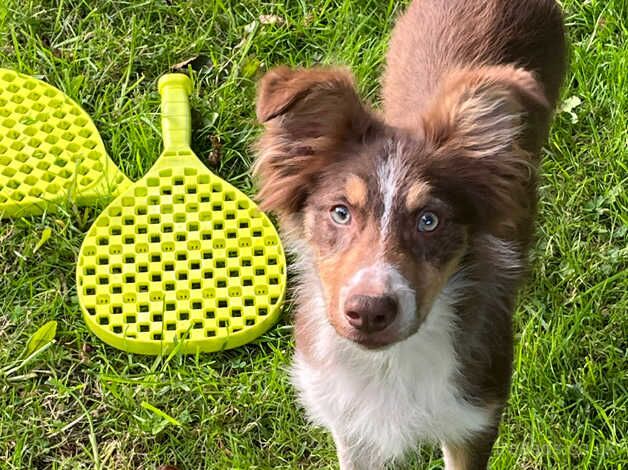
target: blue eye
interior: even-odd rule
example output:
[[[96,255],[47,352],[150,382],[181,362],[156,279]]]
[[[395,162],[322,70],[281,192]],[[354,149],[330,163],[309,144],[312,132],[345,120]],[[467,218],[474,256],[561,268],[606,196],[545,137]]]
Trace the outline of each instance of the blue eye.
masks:
[[[340,225],[347,225],[351,219],[351,215],[349,209],[344,205],[337,205],[332,207],[330,211],[330,216],[334,222]]]
[[[433,212],[427,211],[423,211],[420,215],[418,219],[417,228],[419,232],[432,232],[437,228],[439,223],[439,219],[437,215]]]

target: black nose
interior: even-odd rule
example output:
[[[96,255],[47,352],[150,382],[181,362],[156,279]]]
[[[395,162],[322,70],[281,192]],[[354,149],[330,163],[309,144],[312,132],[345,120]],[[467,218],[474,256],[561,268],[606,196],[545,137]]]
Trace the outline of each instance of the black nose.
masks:
[[[345,303],[344,307],[345,315],[349,324],[356,329],[365,333],[373,333],[383,330],[393,322],[397,315],[398,307],[396,300],[391,296],[376,296],[352,295]]]

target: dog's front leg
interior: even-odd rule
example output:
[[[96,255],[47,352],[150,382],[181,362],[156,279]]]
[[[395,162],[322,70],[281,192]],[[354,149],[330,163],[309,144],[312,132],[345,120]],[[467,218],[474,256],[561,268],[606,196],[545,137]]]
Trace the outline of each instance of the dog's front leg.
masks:
[[[347,439],[334,432],[332,433],[336,447],[338,461],[340,470],[377,470],[384,469],[384,463],[378,459],[373,457],[371,452],[359,445],[353,444]]]
[[[495,428],[480,434],[469,440],[463,444],[457,443],[442,443],[442,447],[445,464],[445,470],[486,470],[491,453],[491,450],[497,436],[497,429]]]

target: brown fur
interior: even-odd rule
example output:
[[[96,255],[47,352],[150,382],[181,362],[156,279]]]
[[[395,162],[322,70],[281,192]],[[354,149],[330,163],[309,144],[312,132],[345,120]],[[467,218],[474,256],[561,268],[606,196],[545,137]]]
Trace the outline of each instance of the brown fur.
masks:
[[[259,199],[264,209],[277,212],[284,232],[306,244],[311,255],[300,254],[306,271],[322,285],[328,320],[340,335],[357,342],[367,340],[347,325],[339,302],[341,289],[356,272],[377,258],[395,266],[416,292],[416,320],[404,331],[389,331],[363,344],[379,347],[407,338],[418,330],[436,298],[455,273],[463,273],[470,283],[456,306],[458,321],[455,343],[461,365],[460,392],[467,402],[495,411],[491,429],[464,442],[443,442],[450,464],[457,469],[485,469],[510,385],[512,353],[511,315],[518,286],[522,280],[532,236],[536,202],[536,171],[565,69],[565,46],[561,12],[553,0],[414,0],[393,31],[383,82],[383,112],[379,115],[360,102],[349,71],[335,68],[293,69],[278,66],[260,81],[256,113],[266,129],[257,144],[258,157],[255,170],[260,182]],[[384,205],[376,172],[390,161],[403,170],[393,185],[399,200],[391,211],[391,230],[381,242],[380,226]],[[310,303],[306,293],[296,314],[297,349],[316,367],[333,367],[311,353],[316,338],[307,309]],[[433,233],[418,233],[415,221],[425,209],[438,213],[440,224]],[[330,208],[340,203],[350,206],[352,223],[340,227],[329,219]],[[385,288],[366,281],[357,287],[370,295]]]

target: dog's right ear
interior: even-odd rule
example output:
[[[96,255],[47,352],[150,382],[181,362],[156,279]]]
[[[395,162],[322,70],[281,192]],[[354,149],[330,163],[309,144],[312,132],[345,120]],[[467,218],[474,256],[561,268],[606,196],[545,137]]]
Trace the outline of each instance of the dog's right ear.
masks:
[[[264,123],[287,112],[289,107],[308,93],[313,92],[312,88],[320,87],[323,81],[341,81],[345,78],[341,72],[335,76],[330,74],[330,70],[293,70],[286,66],[278,66],[263,76],[258,87],[256,112],[259,122]]]
[[[256,144],[257,156],[254,171],[260,182],[260,189],[257,196],[263,209],[276,211],[280,214],[298,211],[306,198],[308,189],[318,173],[328,164],[338,158],[345,145],[362,141],[375,120],[361,103],[355,88],[352,75],[345,69],[333,68],[291,69],[283,66],[272,70],[263,77],[258,87],[257,106],[257,117],[265,126],[265,132]]]
[[[324,123],[331,124],[327,128],[338,130],[338,124],[343,131],[353,124],[358,124],[353,121],[363,109],[355,88],[353,77],[349,71],[343,68],[319,67],[307,69],[291,69],[285,66],[281,66],[273,69],[264,76],[259,83],[256,108],[258,120],[263,123],[268,124],[274,119],[282,116],[290,117],[300,122],[320,125]],[[321,111],[326,116],[321,116]]]

